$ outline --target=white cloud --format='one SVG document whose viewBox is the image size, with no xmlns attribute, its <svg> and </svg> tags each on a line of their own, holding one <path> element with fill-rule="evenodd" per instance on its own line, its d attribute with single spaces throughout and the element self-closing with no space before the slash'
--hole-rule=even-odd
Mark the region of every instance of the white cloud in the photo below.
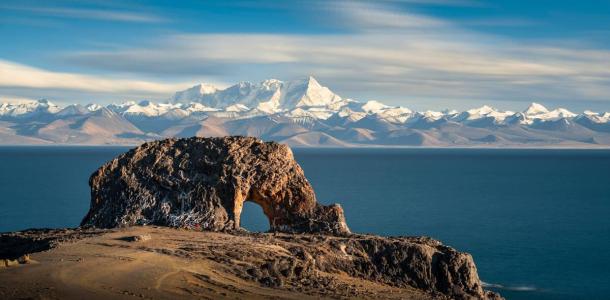
<svg viewBox="0 0 610 300">
<path fill-rule="evenodd" d="M 362 32 L 351 34 L 321 35 L 253 34 L 196 34 L 171 36 L 150 47 L 111 52 L 84 52 L 71 56 L 71 61 L 97 68 L 110 68 L 121 71 L 138 71 L 144 73 L 183 75 L 187 73 L 222 76 L 225 81 L 270 77 L 289 78 L 306 74 L 320 76 L 324 83 L 351 97 L 431 98 L 446 99 L 530 99 L 539 97 L 565 99 L 607 100 L 604 95 L 610 94 L 610 60 L 608 51 L 565 49 L 534 45 L 516 45 L 507 41 L 465 32 L 456 35 L 451 28 L 423 34 L 417 30 L 388 33 Z"/>
<path fill-rule="evenodd" d="M 519 42 L 466 30 L 458 24 L 432 17 L 397 9 L 393 6 L 358 2 L 338 2 L 326 7 L 334 22 L 348 33 L 337 34 L 258 34 L 234 33 L 212 34 L 171 34 L 145 45 L 128 47 L 105 51 L 85 51 L 70 53 L 63 57 L 64 61 L 97 70 L 178 78 L 213 77 L 226 82 L 242 80 L 256 80 L 271 77 L 287 79 L 306 74 L 318 75 L 322 82 L 345 96 L 360 98 L 372 97 L 393 99 L 395 104 L 402 104 L 409 99 L 438 99 L 449 106 L 474 99 L 485 99 L 490 102 L 510 100 L 527 101 L 538 99 L 609 101 L 610 87 L 610 51 L 566 44 L 556 45 L 533 42 Z M 168 94 L 185 86 L 133 80 L 119 80 L 75 74 L 53 73 L 18 65 L 17 76 L 0 73 L 0 85 L 7 82 L 24 87 L 61 87 L 65 89 L 94 91 L 111 90 L 115 94 L 147 90 L 158 95 L 164 93 Z"/>
<path fill-rule="evenodd" d="M 429 35 L 407 34 L 381 34 L 363 33 L 352 35 L 299 35 L 233 34 L 205 34 L 175 35 L 161 42 L 158 47 L 154 48 L 107 52 L 81 52 L 70 57 L 74 61 L 100 67 L 114 61 L 116 65 L 138 65 L 147 66 L 153 73 L 165 63 L 192 65 L 217 63 L 225 66 L 251 64 L 301 64 L 323 68 L 331 68 L 340 71 L 346 68 L 352 70 L 366 68 L 368 72 L 392 75 L 407 75 L 417 70 L 436 71 L 448 74 L 480 76 L 559 76 L 581 73 L 582 64 L 599 63 L 596 59 L 581 59 L 577 52 L 557 62 L 557 56 L 545 59 L 527 58 L 527 54 L 536 54 L 543 50 L 534 48 L 521 50 L 515 54 L 508 53 L 502 47 L 487 49 L 447 37 L 441 40 Z M 596 65 L 590 72 L 596 71 L 604 73 L 603 65 Z M 200 73 L 215 71 L 201 68 Z M 182 71 L 177 67 L 176 72 Z"/>
<path fill-rule="evenodd" d="M 377 30 L 400 29 L 416 29 L 420 30 L 424 29 L 435 28 L 448 25 L 440 19 L 409 13 L 404 11 L 384 9 L 377 5 L 364 2 L 344 1 L 328 7 L 334 10 L 338 14 L 340 22 L 343 22 L 346 26 L 363 30 Z"/>
<path fill-rule="evenodd" d="M 70 90 L 86 92 L 99 92 L 118 95 L 123 94 L 162 95 L 165 96 L 169 95 L 175 91 L 189 86 L 190 83 L 177 83 L 173 84 L 120 78 L 116 78 L 61 72 L 54 72 L 28 66 L 0 59 L 0 88 L 54 89 L 57 90 Z"/>
</svg>

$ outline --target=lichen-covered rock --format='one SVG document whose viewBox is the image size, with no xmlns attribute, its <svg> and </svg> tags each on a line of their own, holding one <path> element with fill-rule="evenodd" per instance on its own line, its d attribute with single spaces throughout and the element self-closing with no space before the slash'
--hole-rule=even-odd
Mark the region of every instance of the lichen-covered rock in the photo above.
<svg viewBox="0 0 610 300">
<path fill-rule="evenodd" d="M 107 228 L 144 224 L 151 224 L 219 231 L 239 228 L 241 210 L 245 201 L 252 201 L 260 205 L 269 220 L 271 231 L 294 232 L 316 232 L 338 234 L 349 233 L 341 207 L 337 205 L 324 206 L 317 203 L 314 192 L 288 146 L 248 137 L 200 138 L 195 137 L 186 139 L 169 139 L 146 143 L 121 155 L 99 168 L 90 178 L 91 194 L 91 207 L 81 224 Z"/>
</svg>

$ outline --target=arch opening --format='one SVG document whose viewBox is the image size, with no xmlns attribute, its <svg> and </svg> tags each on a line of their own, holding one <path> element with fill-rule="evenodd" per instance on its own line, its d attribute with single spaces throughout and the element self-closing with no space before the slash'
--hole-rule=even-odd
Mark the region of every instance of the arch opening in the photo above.
<svg viewBox="0 0 610 300">
<path fill-rule="evenodd" d="M 252 232 L 266 232 L 270 230 L 270 225 L 268 217 L 264 213 L 263 208 L 258 204 L 251 200 L 246 200 L 243 204 L 240 216 L 240 227 Z"/>
</svg>

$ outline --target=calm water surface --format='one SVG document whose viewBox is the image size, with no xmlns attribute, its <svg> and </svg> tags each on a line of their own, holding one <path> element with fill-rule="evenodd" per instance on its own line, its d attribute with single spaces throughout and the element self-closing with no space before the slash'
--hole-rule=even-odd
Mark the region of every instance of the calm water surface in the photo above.
<svg viewBox="0 0 610 300">
<path fill-rule="evenodd" d="M 503 286 L 497 289 L 508 299 L 606 299 L 610 293 L 610 151 L 582 150 L 385 149 L 295 149 L 295 155 L 315 189 L 320 203 L 340 202 L 345 210 L 348 224 L 353 231 L 389 235 L 428 235 L 456 248 L 473 254 L 482 280 L 490 284 Z M 77 226 L 89 205 L 88 177 L 98 166 L 128 149 L 120 147 L 0 147 L 0 231 L 11 231 L 34 227 L 56 227 Z M 245 207 L 242 217 L 243 225 L 252 230 L 267 230 L 268 226 L 261 209 L 253 203 Z"/>
</svg>

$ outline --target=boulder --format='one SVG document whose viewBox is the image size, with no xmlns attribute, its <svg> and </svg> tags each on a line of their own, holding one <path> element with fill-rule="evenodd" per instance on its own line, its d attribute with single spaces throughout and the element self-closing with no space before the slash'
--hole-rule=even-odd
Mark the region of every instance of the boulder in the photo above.
<svg viewBox="0 0 610 300">
<path fill-rule="evenodd" d="M 314 191 L 288 146 L 251 137 L 236 137 L 206 138 L 195 137 L 184 139 L 168 139 L 146 143 L 119 156 L 101 167 L 90 176 L 91 206 L 81 225 L 108 228 L 150 224 L 218 231 L 240 229 L 240 215 L 245 201 L 252 201 L 261 206 L 270 223 L 270 230 L 283 232 L 344 234 L 349 233 L 342 209 L 338 204 L 326 206 L 317 203 Z"/>
</svg>

